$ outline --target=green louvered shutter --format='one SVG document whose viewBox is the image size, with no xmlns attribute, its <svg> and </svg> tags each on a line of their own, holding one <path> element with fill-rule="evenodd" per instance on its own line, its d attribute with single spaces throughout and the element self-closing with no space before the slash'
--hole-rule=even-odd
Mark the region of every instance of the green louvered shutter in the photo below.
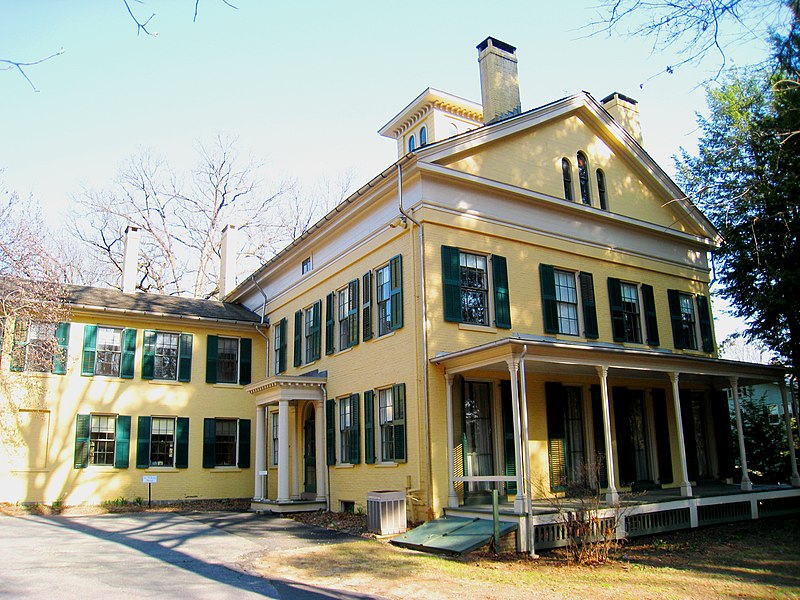
<svg viewBox="0 0 800 600">
<path fill-rule="evenodd" d="M 390 330 L 393 331 L 402 328 L 404 323 L 403 314 L 403 290 L 402 261 L 402 255 L 397 255 L 390 260 L 390 325 Z"/>
<path fill-rule="evenodd" d="M 87 414 L 78 414 L 76 424 L 75 450 L 74 457 L 74 468 L 87 468 L 89 461 L 90 439 L 90 426 L 91 416 Z"/>
<path fill-rule="evenodd" d="M 247 385 L 251 383 L 252 359 L 252 340 L 249 338 L 241 338 L 239 350 L 240 351 L 239 362 L 239 385 Z"/>
<path fill-rule="evenodd" d="M 82 357 L 81 376 L 94 376 L 96 356 L 96 347 L 97 325 L 84 325 L 84 335 Z"/>
<path fill-rule="evenodd" d="M 176 420 L 176 433 L 175 456 L 175 468 L 182 469 L 188 468 L 189 440 L 189 417 L 178 417 Z"/>
<path fill-rule="evenodd" d="M 52 372 L 56 374 L 62 375 L 66 373 L 70 327 L 70 323 L 62 322 L 56 326 L 56 340 L 58 348 L 54 354 Z M 0 343 L 2 342 L 2 338 L 0 338 Z"/>
<path fill-rule="evenodd" d="M 142 369 L 141 375 L 142 379 L 149 380 L 154 378 L 155 359 L 156 339 L 157 335 L 155 331 L 151 330 L 145 330 L 143 333 L 143 346 Z"/>
<path fill-rule="evenodd" d="M 443 290 L 444 314 L 444 320 L 448 322 L 461 322 L 462 318 L 461 309 L 461 290 L 460 267 L 460 253 L 457 247 L 441 246 L 442 264 Z"/>
<path fill-rule="evenodd" d="M 123 330 L 122 339 L 122 349 L 120 373 L 120 378 L 132 379 L 134 375 L 135 363 L 135 350 L 137 333 L 137 329 L 127 328 Z"/>
<path fill-rule="evenodd" d="M 644 314 L 647 339 L 647 344 L 653 346 L 658 346 L 660 342 L 653 287 L 647 284 L 641 284 L 643 303 L 643 310 Z"/>
<path fill-rule="evenodd" d="M 350 394 L 351 424 L 349 454 L 349 462 L 352 464 L 360 464 L 360 424 L 359 411 L 360 399 L 359 394 Z"/>
<path fill-rule="evenodd" d="M 203 445 L 202 468 L 214 468 L 216 465 L 216 418 L 204 418 L 203 425 Z"/>
<path fill-rule="evenodd" d="M 250 450 L 251 428 L 251 421 L 248 419 L 239 419 L 238 424 L 238 459 L 237 466 L 240 468 L 250 468 Z"/>
<path fill-rule="evenodd" d="M 501 384 L 501 412 L 502 418 L 504 474 L 508 477 L 516 477 L 517 473 L 516 462 L 516 458 L 515 437 L 513 419 L 513 406 L 511 396 L 510 382 L 504 380 Z M 517 494 L 517 485 L 515 480 L 511 482 L 506 482 L 507 494 Z"/>
<path fill-rule="evenodd" d="M 27 319 L 18 318 L 15 319 L 14 326 L 13 343 L 10 364 L 10 371 L 20 372 L 24 370 L 28 329 L 29 323 Z M 0 346 L 1 351 L 3 346 Z"/>
<path fill-rule="evenodd" d="M 395 462 L 407 462 L 406 415 L 406 387 L 405 383 L 401 383 L 393 385 L 394 416 L 393 421 L 394 455 Z"/>
<path fill-rule="evenodd" d="M 191 381 L 192 361 L 193 335 L 186 333 L 180 334 L 178 368 L 178 381 L 183 382 L 187 382 Z"/>
<path fill-rule="evenodd" d="M 371 271 L 364 274 L 362 278 L 362 288 L 363 288 L 362 303 L 363 340 L 367 341 L 373 338 L 372 302 L 372 273 Z"/>
<path fill-rule="evenodd" d="M 545 333 L 555 334 L 559 333 L 558 313 L 556 297 L 555 280 L 554 269 L 552 265 L 540 264 L 539 268 L 544 326 Z"/>
<path fill-rule="evenodd" d="M 547 428 L 549 451 L 550 475 L 551 489 L 555 491 L 565 489 L 567 485 L 568 466 L 567 461 L 564 396 L 562 385 L 556 382 L 545 382 L 545 388 L 547 423 Z"/>
<path fill-rule="evenodd" d="M 373 464 L 376 462 L 375 443 L 375 431 L 374 420 L 375 416 L 374 401 L 374 390 L 369 390 L 364 392 L 364 429 L 365 461 L 366 464 Z"/>
<path fill-rule="evenodd" d="M 294 355 L 293 366 L 298 367 L 302 365 L 302 350 L 303 328 L 303 310 L 299 310 L 295 312 L 294 325 Z"/>
<path fill-rule="evenodd" d="M 492 264 L 494 295 L 495 311 L 495 324 L 496 328 L 511 329 L 510 301 L 509 286 L 507 268 L 507 261 L 505 257 L 497 255 L 492 255 Z"/>
<path fill-rule="evenodd" d="M 326 312 L 325 316 L 326 320 L 325 333 L 325 351 L 326 355 L 334 354 L 335 349 L 334 328 L 335 320 L 335 295 L 333 291 L 326 296 Z"/>
<path fill-rule="evenodd" d="M 581 293 L 582 309 L 584 321 L 584 334 L 587 339 L 597 339 L 599 335 L 596 311 L 596 302 L 595 298 L 592 274 L 587 272 L 580 272 L 579 277 Z"/>
<path fill-rule="evenodd" d="M 212 335 L 208 335 L 207 338 L 206 372 L 206 383 L 215 384 L 217 381 L 218 346 L 218 336 Z"/>
<path fill-rule="evenodd" d="M 683 319 L 680 304 L 680 294 L 678 290 L 668 289 L 667 291 L 673 335 L 673 341 L 676 349 L 685 349 L 685 342 L 683 332 Z"/>
<path fill-rule="evenodd" d="M 625 327 L 625 321 L 624 310 L 622 302 L 621 283 L 619 279 L 608 277 L 608 284 L 609 300 L 610 306 L 612 330 L 614 342 L 626 342 Z"/>
<path fill-rule="evenodd" d="M 327 465 L 336 465 L 335 432 L 335 420 L 336 402 L 333 398 L 326 401 L 326 421 L 325 425 L 326 435 L 326 461 Z"/>
<path fill-rule="evenodd" d="M 710 307 L 709 302 L 707 297 L 699 294 L 696 299 L 702 344 L 703 352 L 710 353 L 714 353 L 714 343 Z"/>
<path fill-rule="evenodd" d="M 116 436 L 115 445 L 114 468 L 125 469 L 129 467 L 130 439 L 131 417 L 127 416 L 119 415 L 116 420 Z"/>
<path fill-rule="evenodd" d="M 350 345 L 351 347 L 359 344 L 360 336 L 360 296 L 359 292 L 360 284 L 360 279 L 355 279 L 348 283 L 348 295 L 352 300 L 352 309 L 348 310 L 348 320 L 350 332 Z"/>
<path fill-rule="evenodd" d="M 311 344 L 311 353 L 310 360 L 313 361 L 320 359 L 321 355 L 321 301 L 317 301 L 312 307 Z"/>
<path fill-rule="evenodd" d="M 150 466 L 150 450 L 151 428 L 151 417 L 147 416 L 139 416 L 137 424 L 137 447 L 136 468 L 145 469 Z"/>
<path fill-rule="evenodd" d="M 283 374 L 286 370 L 287 356 L 287 341 L 286 337 L 287 333 L 287 319 L 283 318 L 278 324 L 280 331 L 279 337 L 280 335 L 281 344 L 278 350 L 278 372 Z"/>
</svg>

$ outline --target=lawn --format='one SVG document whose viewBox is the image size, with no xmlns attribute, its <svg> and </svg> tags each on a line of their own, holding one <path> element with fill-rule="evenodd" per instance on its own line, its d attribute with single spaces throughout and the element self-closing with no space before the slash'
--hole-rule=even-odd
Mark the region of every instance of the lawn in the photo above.
<svg viewBox="0 0 800 600">
<path fill-rule="evenodd" d="M 435 556 L 398 548 L 377 540 L 358 540 L 342 545 L 317 547 L 309 550 L 265 554 L 251 565 L 263 574 L 346 591 L 368 593 L 389 598 L 568 598 L 581 597 L 604 598 L 696 598 L 725 597 L 748 598 L 800 598 L 800 516 L 739 523 L 637 539 L 616 549 L 610 562 L 597 566 L 580 566 L 568 564 L 560 552 L 545 552 L 537 559 L 509 553 L 498 557 L 486 553 L 477 553 L 461 558 Z"/>
</svg>

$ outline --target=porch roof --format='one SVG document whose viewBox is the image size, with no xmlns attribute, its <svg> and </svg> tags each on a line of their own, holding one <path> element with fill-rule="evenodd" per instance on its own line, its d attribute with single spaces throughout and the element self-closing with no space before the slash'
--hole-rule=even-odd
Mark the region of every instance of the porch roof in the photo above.
<svg viewBox="0 0 800 600">
<path fill-rule="evenodd" d="M 323 388 L 327 381 L 327 376 L 322 375 L 310 376 L 279 376 L 270 377 L 246 386 L 245 391 L 255 396 L 256 405 L 271 404 L 283 401 L 304 401 L 309 400 L 320 401 L 324 399 Z"/>
<path fill-rule="evenodd" d="M 599 342 L 578 342 L 536 336 L 515 335 L 484 344 L 452 352 L 439 354 L 431 359 L 431 363 L 444 366 L 448 373 L 455 374 L 477 369 L 508 371 L 508 361 L 523 359 L 526 372 L 581 375 L 596 374 L 597 367 L 609 368 L 609 374 L 642 379 L 664 379 L 665 374 L 678 372 L 682 380 L 694 380 L 712 384 L 717 388 L 729 388 L 731 378 L 737 378 L 740 386 L 782 380 L 790 370 L 781 366 L 766 365 L 684 354 L 662 349 L 644 349 L 625 347 Z"/>
</svg>

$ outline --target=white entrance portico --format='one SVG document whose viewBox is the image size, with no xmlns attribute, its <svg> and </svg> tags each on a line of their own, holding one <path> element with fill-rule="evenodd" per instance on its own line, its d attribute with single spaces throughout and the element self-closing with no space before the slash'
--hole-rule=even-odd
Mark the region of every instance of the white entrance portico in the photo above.
<svg viewBox="0 0 800 600">
<path fill-rule="evenodd" d="M 326 378 L 317 376 L 275 376 L 247 386 L 246 391 L 255 396 L 256 412 L 256 472 L 254 490 L 253 509 L 280 513 L 327 509 L 327 488 L 324 447 L 325 415 L 324 406 Z"/>
</svg>

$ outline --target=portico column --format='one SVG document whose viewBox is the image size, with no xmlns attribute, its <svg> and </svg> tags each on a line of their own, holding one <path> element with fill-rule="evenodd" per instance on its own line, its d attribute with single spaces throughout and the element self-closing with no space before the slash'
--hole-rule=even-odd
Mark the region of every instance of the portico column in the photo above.
<svg viewBox="0 0 800 600">
<path fill-rule="evenodd" d="M 789 449 L 789 454 L 792 472 L 790 482 L 793 487 L 800 487 L 800 474 L 798 474 L 797 458 L 795 452 L 795 446 L 793 433 L 791 425 L 791 418 L 789 414 L 789 406 L 785 381 L 781 379 L 780 384 L 780 388 L 783 408 L 784 422 L 786 430 Z"/>
<path fill-rule="evenodd" d="M 514 509 L 517 514 L 524 514 L 527 502 L 527 498 L 525 493 L 523 475 L 524 470 L 522 460 L 522 439 L 520 417 L 519 386 L 518 376 L 519 366 L 519 360 L 515 358 L 507 360 L 511 382 L 512 403 L 514 434 L 515 466 L 517 492 L 514 503 Z"/>
<path fill-rule="evenodd" d="M 752 491 L 752 483 L 749 477 L 749 473 L 747 465 L 745 445 L 738 389 L 738 378 L 731 376 L 730 383 L 733 397 L 739 444 L 740 459 L 742 471 L 742 475 L 740 487 L 744 491 Z"/>
<path fill-rule="evenodd" d="M 679 375 L 676 371 L 668 374 L 672 385 L 673 404 L 678 438 L 678 445 L 681 467 L 680 475 L 681 479 L 680 482 L 681 496 L 688 497 L 692 496 L 692 489 L 689 481 L 686 451 L 684 434 L 682 424 L 679 389 Z"/>
<path fill-rule="evenodd" d="M 256 463 L 254 489 L 254 499 L 263 499 L 265 496 L 264 483 L 264 476 L 261 474 L 266 471 L 266 455 L 265 432 L 265 425 L 264 421 L 266 412 L 264 404 L 256 407 L 256 428 L 255 435 L 256 439 L 255 460 Z"/>
<path fill-rule="evenodd" d="M 290 472 L 289 449 L 289 406 L 287 400 L 279 400 L 278 423 L 278 436 L 279 440 L 278 459 L 278 502 L 290 502 L 290 491 L 289 476 Z"/>
<path fill-rule="evenodd" d="M 608 485 L 607 487 L 606 500 L 609 504 L 615 505 L 619 503 L 619 495 L 615 483 L 614 459 L 611 436 L 611 425 L 610 408 L 607 377 L 608 373 L 608 367 L 599 365 L 596 369 L 601 381 L 600 389 L 602 402 L 604 438 L 606 455 L 606 465 Z"/>
<path fill-rule="evenodd" d="M 326 472 L 326 464 L 324 450 L 324 403 L 321 399 L 315 403 L 315 451 L 316 473 L 316 501 L 321 502 L 326 500 L 325 478 Z"/>
<path fill-rule="evenodd" d="M 458 507 L 458 497 L 455 489 L 454 474 L 454 447 L 453 440 L 454 436 L 453 409 L 453 396 L 452 391 L 454 376 L 452 373 L 445 373 L 446 383 L 446 410 L 447 432 L 448 466 L 448 477 L 449 481 L 448 488 L 448 507 L 453 508 Z"/>
</svg>

